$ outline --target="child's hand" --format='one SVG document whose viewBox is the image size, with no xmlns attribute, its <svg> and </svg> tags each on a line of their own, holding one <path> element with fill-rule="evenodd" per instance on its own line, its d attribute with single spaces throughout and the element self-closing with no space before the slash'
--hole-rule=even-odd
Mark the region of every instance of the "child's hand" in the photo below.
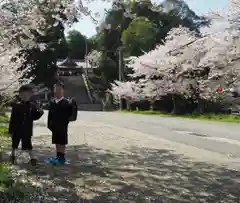
<svg viewBox="0 0 240 203">
<path fill-rule="evenodd" d="M 38 110 L 42 115 L 44 112 L 42 108 L 39 108 Z"/>
</svg>

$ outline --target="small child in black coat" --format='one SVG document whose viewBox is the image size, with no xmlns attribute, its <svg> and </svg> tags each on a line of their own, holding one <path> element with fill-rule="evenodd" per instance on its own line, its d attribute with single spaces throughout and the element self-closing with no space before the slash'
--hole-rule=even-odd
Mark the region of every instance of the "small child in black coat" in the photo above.
<svg viewBox="0 0 240 203">
<path fill-rule="evenodd" d="M 40 118 L 43 114 L 43 110 L 35 103 L 30 101 L 31 98 L 33 94 L 32 86 L 30 85 L 25 85 L 19 88 L 19 97 L 17 101 L 12 104 L 12 110 L 10 119 L 9 128 L 8 132 L 12 139 L 12 152 L 10 158 L 13 165 L 15 162 L 15 152 L 19 145 L 20 141 L 21 141 L 22 146 L 22 150 L 26 150 L 29 154 L 31 159 L 30 158 L 30 162 L 32 165 L 36 165 L 36 159 L 33 153 L 33 148 L 31 139 L 33 134 L 33 121 L 36 120 L 40 119 Z"/>
<path fill-rule="evenodd" d="M 68 143 L 68 125 L 70 121 L 70 119 L 72 115 L 72 104 L 71 100 L 64 98 L 64 86 L 63 82 L 59 81 L 57 81 L 54 85 L 54 98 L 50 103 L 48 118 L 48 128 L 52 133 L 52 144 L 55 144 L 56 148 L 56 157 L 52 159 L 50 159 L 50 163 L 55 164 L 64 164 L 65 162 L 65 154 L 66 146 Z"/>
</svg>

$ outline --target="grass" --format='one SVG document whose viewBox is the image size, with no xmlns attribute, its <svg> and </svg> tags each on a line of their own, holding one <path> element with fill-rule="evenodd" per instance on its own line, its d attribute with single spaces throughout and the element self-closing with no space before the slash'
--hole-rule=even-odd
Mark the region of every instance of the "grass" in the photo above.
<svg viewBox="0 0 240 203">
<path fill-rule="evenodd" d="M 36 186 L 28 178 L 23 172 L 23 174 L 18 171 L 18 169 L 11 165 L 5 162 L 4 163 L 4 158 L 6 150 L 10 148 L 11 140 L 11 139 L 8 135 L 8 126 L 9 118 L 6 116 L 0 116 L 0 198 L 2 203 L 13 202 L 22 202 L 20 201 L 28 202 L 32 202 L 27 200 L 30 198 L 38 197 L 38 190 Z"/>
<path fill-rule="evenodd" d="M 0 192 L 3 202 L 7 202 L 11 199 L 20 199 L 24 197 L 24 193 L 21 188 L 15 180 L 14 182 L 14 178 L 12 174 L 11 168 L 9 164 L 3 162 L 3 157 L 5 149 L 9 147 L 10 143 L 10 139 L 7 134 L 8 130 L 7 123 L 8 125 L 9 118 L 6 116 L 1 115 L 0 118 L 0 162 L 1 160 L 0 167 Z"/>
<path fill-rule="evenodd" d="M 1 123 L 0 130 L 0 151 L 1 149 L 0 154 L 1 161 L 0 166 L 0 192 L 6 194 L 8 189 L 12 183 L 12 180 L 9 166 L 6 164 L 2 162 L 3 156 L 4 151 L 6 147 L 7 147 L 10 142 L 10 140 L 7 136 L 7 130 L 8 130 L 6 126 L 3 125 L 6 124 L 8 120 L 8 117 L 6 116 L 0 116 L 0 125 Z"/>
<path fill-rule="evenodd" d="M 212 121 L 221 122 L 225 122 L 240 123 L 240 116 L 238 115 L 220 114 L 198 114 L 180 115 L 173 115 L 159 112 L 155 111 L 127 111 L 125 110 L 120 112 L 125 113 L 131 113 L 143 115 L 155 115 L 171 117 L 176 117 L 190 119 L 203 120 Z"/>
<path fill-rule="evenodd" d="M 6 136 L 8 132 L 8 128 L 4 126 L 0 126 L 0 135 L 2 136 Z M 0 123 L 1 123 L 1 122 L 0 121 Z"/>
<path fill-rule="evenodd" d="M 1 123 L 5 124 L 9 122 L 9 118 L 7 116 L 3 115 L 1 115 L 0 118 L 0 123 Z"/>
<path fill-rule="evenodd" d="M 9 166 L 6 164 L 5 163 L 1 163 L 0 166 L 0 191 L 2 192 L 6 192 L 6 191 L 11 184 L 12 182 L 11 175 L 9 170 Z"/>
<path fill-rule="evenodd" d="M 7 134 L 8 132 L 8 124 L 9 118 L 6 116 L 0 116 L 0 146 L 1 152 L 10 144 L 10 140 Z"/>
</svg>

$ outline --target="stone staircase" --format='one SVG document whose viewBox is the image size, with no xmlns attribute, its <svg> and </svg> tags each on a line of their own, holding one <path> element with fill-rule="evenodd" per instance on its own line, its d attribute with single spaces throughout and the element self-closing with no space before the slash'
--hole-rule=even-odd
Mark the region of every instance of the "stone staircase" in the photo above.
<svg viewBox="0 0 240 203">
<path fill-rule="evenodd" d="M 78 106 L 78 110 L 81 111 L 102 111 L 102 107 L 101 104 L 79 104 Z"/>
<path fill-rule="evenodd" d="M 102 108 L 101 104 L 96 104 L 92 103 L 92 99 L 90 90 L 87 85 L 87 82 L 84 74 L 77 76 L 70 76 L 64 77 L 65 91 L 65 96 L 70 98 L 73 97 L 77 103 L 78 105 L 78 109 L 82 111 L 100 111 L 103 109 Z"/>
<path fill-rule="evenodd" d="M 83 81 L 82 76 L 66 76 L 68 77 L 64 77 L 65 91 L 65 96 L 68 97 L 73 97 L 76 101 L 78 104 L 83 103 L 91 103 L 90 98 L 89 100 L 88 94 Z"/>
</svg>

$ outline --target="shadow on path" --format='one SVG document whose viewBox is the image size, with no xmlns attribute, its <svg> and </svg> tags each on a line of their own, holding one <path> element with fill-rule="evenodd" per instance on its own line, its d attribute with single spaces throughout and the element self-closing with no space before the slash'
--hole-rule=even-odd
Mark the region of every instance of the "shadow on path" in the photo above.
<svg viewBox="0 0 240 203">
<path fill-rule="evenodd" d="M 233 203 L 240 202 L 240 172 L 218 167 L 204 163 L 191 161 L 170 151 L 157 149 L 139 148 L 126 149 L 126 152 L 118 153 L 95 148 L 86 145 L 76 146 L 69 146 L 67 154 L 71 165 L 57 166 L 46 165 L 43 160 L 52 155 L 52 148 L 48 148 L 43 145 L 35 146 L 39 151 L 40 164 L 35 168 L 25 164 L 19 165 L 20 168 L 26 169 L 29 177 L 34 177 L 40 182 L 45 182 L 44 190 L 49 196 L 54 197 L 60 202 L 60 200 L 67 202 L 102 203 L 108 203 L 112 202 L 117 203 L 141 203 L 154 202 L 158 203 L 165 202 L 175 203 L 188 202 L 200 202 L 204 203 L 215 202 Z"/>
</svg>

